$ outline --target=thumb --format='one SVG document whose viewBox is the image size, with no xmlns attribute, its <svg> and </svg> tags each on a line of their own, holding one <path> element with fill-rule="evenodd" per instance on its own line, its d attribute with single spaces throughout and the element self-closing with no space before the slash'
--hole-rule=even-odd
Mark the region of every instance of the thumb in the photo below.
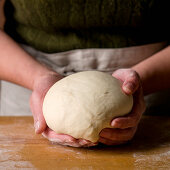
<svg viewBox="0 0 170 170">
<path fill-rule="evenodd" d="M 135 82 L 127 81 L 125 81 L 122 86 L 123 91 L 128 95 L 130 95 L 134 93 L 139 86 L 139 84 Z"/>
<path fill-rule="evenodd" d="M 121 69 L 117 70 L 111 75 L 123 82 L 122 86 L 122 90 L 128 95 L 133 94 L 138 88 L 140 84 L 140 78 L 137 72 L 131 69 Z"/>
<path fill-rule="evenodd" d="M 124 82 L 123 83 L 122 88 L 125 93 L 129 95 L 134 93 L 139 87 L 140 83 L 140 78 L 138 74 L 134 71 L 130 71 L 132 72 L 128 72 L 130 73 L 128 74 L 127 75 Z"/>
<path fill-rule="evenodd" d="M 46 128 L 47 127 L 46 122 L 43 115 L 42 108 L 43 101 L 38 96 L 35 92 L 33 92 L 30 99 L 30 105 L 34 120 L 35 133 L 39 134 L 43 132 Z"/>
</svg>

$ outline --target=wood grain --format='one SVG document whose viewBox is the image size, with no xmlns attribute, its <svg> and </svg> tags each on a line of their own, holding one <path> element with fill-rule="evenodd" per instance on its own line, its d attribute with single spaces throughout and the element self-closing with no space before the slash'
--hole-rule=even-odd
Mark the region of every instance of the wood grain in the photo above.
<svg viewBox="0 0 170 170">
<path fill-rule="evenodd" d="M 76 170 L 96 170 L 129 169 L 170 169 L 170 117 L 160 117 L 144 116 L 141 122 L 135 137 L 131 142 L 125 145 L 108 147 L 103 145 L 91 148 L 75 148 L 57 145 L 58 144 L 53 144 L 45 139 L 40 135 L 34 134 L 33 121 L 31 117 L 0 117 L 0 169 L 47 169 L 53 170 L 54 169 L 69 170 L 67 169 Z"/>
</svg>

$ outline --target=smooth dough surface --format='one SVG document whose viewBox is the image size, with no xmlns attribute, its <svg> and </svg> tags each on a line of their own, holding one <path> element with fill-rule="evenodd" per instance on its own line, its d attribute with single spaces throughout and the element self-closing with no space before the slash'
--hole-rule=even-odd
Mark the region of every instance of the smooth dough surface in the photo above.
<svg viewBox="0 0 170 170">
<path fill-rule="evenodd" d="M 43 112 L 47 125 L 53 130 L 58 133 L 67 134 L 72 136 L 76 138 L 82 138 L 94 142 L 98 141 L 100 131 L 106 127 L 111 128 L 110 123 L 113 118 L 124 115 L 130 112 L 132 108 L 133 102 L 133 97 L 125 95 L 122 91 L 120 81 L 108 74 L 102 72 L 96 71 L 85 71 L 83 72 L 75 73 L 59 81 L 52 86 L 47 93 L 44 99 L 43 106 Z"/>
</svg>

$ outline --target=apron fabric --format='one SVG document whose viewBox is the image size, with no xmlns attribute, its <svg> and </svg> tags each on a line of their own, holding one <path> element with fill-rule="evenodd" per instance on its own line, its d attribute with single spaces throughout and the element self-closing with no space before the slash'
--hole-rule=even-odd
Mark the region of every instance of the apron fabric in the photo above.
<svg viewBox="0 0 170 170">
<path fill-rule="evenodd" d="M 96 70 L 109 73 L 110 74 L 115 70 L 122 68 L 129 68 L 147 58 L 151 56 L 162 49 L 166 46 L 166 42 L 157 43 L 139 46 L 129 47 L 125 48 L 107 49 L 78 49 L 64 52 L 49 54 L 38 51 L 31 47 L 21 44 L 24 50 L 28 52 L 31 55 L 37 60 L 42 63 L 59 73 L 66 76 L 80 71 L 92 70 Z M 31 94 L 31 91 L 22 87 L 6 81 L 0 81 L 0 115 L 32 115 L 29 107 L 29 98 Z M 166 110 L 170 110 L 170 105 L 168 108 L 167 100 L 170 96 L 170 91 L 169 93 L 159 93 L 150 95 L 146 98 L 148 109 L 153 110 L 149 108 L 154 108 L 156 103 L 156 107 L 161 106 Z"/>
</svg>

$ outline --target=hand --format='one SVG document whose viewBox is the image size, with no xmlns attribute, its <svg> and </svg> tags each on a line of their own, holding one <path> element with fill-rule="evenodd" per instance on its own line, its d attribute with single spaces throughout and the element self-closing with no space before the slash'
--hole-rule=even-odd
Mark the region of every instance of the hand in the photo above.
<svg viewBox="0 0 170 170">
<path fill-rule="evenodd" d="M 60 75 L 55 73 L 54 74 L 50 73 L 52 74 L 45 75 L 38 78 L 34 83 L 34 89 L 31 96 L 30 101 L 30 105 L 34 120 L 35 132 L 38 134 L 43 133 L 41 134 L 49 140 L 63 145 L 67 145 L 77 147 L 83 147 L 96 145 L 89 141 L 82 139 L 76 139 L 71 136 L 63 134 L 58 134 L 51 130 L 47 125 L 44 118 L 42 110 L 43 101 L 46 94 L 50 87 L 55 83 L 62 78 L 64 78 Z"/>
<path fill-rule="evenodd" d="M 130 69 L 120 69 L 116 71 L 111 75 L 123 82 L 122 89 L 124 93 L 128 95 L 132 94 L 133 96 L 134 102 L 132 110 L 128 115 L 121 117 L 116 118 L 111 121 L 111 126 L 114 128 L 107 128 L 102 130 L 100 134 L 100 137 L 99 142 L 103 143 L 107 145 L 116 145 L 124 143 L 132 139 L 135 133 L 142 114 L 145 110 L 145 106 L 143 94 L 143 90 L 142 89 L 139 75 L 134 70 Z"/>
</svg>

